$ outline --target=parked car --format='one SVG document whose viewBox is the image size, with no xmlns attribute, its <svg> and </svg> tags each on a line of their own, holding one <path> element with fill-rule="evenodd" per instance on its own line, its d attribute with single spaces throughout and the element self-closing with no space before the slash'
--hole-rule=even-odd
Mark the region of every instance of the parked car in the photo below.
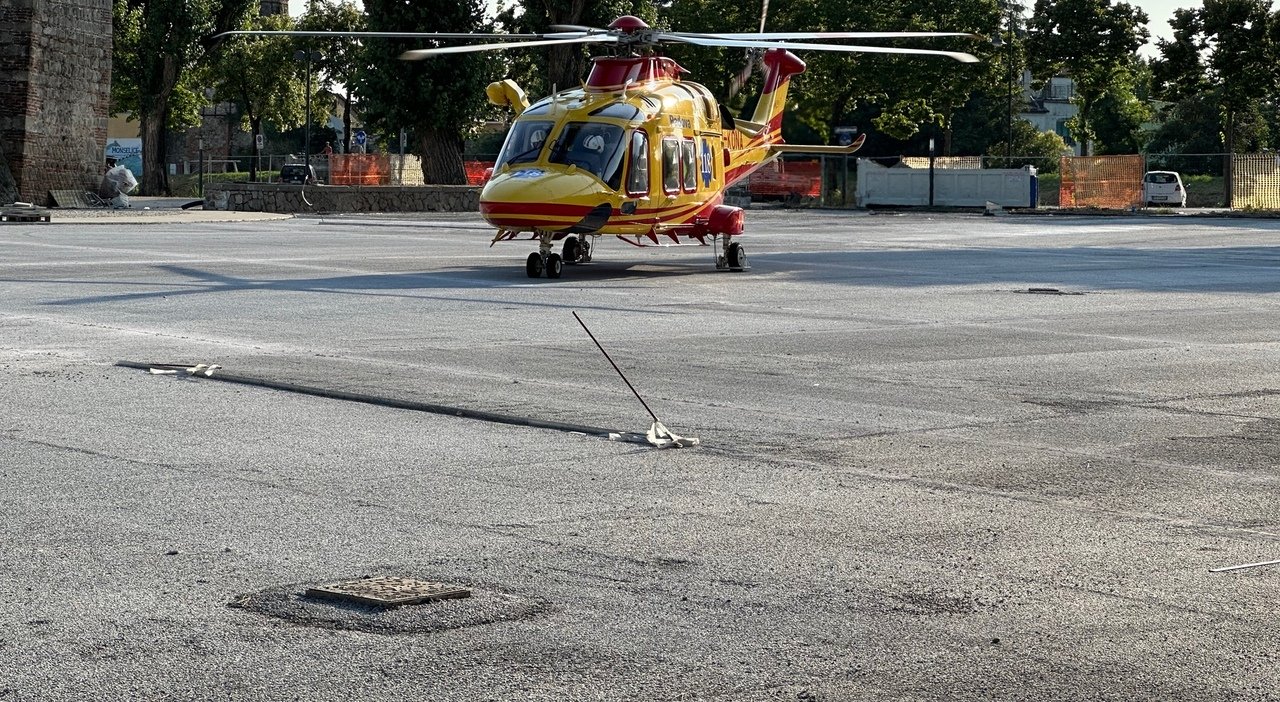
<svg viewBox="0 0 1280 702">
<path fill-rule="evenodd" d="M 1144 200 L 1148 206 L 1171 206 L 1184 207 L 1187 199 L 1186 192 L 1180 177 L 1179 173 L 1170 171 L 1150 171 L 1145 174 L 1144 181 Z"/>
<path fill-rule="evenodd" d="M 315 183 L 316 179 L 314 167 L 310 167 L 303 164 L 287 164 L 281 167 L 280 180 L 283 183 L 299 184 L 310 183 Z"/>
</svg>

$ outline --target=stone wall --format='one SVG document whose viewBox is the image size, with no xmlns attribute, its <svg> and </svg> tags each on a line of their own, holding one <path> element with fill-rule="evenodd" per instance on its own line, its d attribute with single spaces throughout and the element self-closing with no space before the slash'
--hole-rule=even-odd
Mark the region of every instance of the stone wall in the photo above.
<svg viewBox="0 0 1280 702">
<path fill-rule="evenodd" d="M 51 189 L 77 189 L 96 186 L 101 177 L 106 139 L 112 56 L 112 4 L 110 0 L 0 0 L 0 146 L 21 199 L 46 205 Z"/>
<path fill-rule="evenodd" d="M 208 183 L 205 188 L 204 205 L 206 209 L 290 213 L 371 212 L 478 212 L 480 187 L 440 185 L 405 186 L 308 186 L 262 183 Z"/>
</svg>

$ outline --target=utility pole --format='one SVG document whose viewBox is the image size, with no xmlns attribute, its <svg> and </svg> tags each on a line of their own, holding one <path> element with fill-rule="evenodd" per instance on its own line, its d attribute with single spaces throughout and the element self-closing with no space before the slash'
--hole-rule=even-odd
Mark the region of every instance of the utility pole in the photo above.
<svg viewBox="0 0 1280 702">
<path fill-rule="evenodd" d="M 319 51 L 303 50 L 297 50 L 294 56 L 295 60 L 305 63 L 306 77 L 305 110 L 305 131 L 304 160 L 305 178 L 310 179 L 312 174 L 310 163 L 311 117 L 312 79 L 312 62 L 322 60 L 323 56 Z"/>
</svg>

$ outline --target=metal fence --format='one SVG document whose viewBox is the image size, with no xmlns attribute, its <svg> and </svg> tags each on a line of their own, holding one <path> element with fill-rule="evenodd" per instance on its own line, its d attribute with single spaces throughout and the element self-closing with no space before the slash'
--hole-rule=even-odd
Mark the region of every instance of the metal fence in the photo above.
<svg viewBox="0 0 1280 702">
<path fill-rule="evenodd" d="M 1140 160 L 1140 166 L 1128 168 L 1131 172 L 1178 171 L 1186 189 L 1188 207 L 1280 210 L 1280 161 L 1275 153 L 1255 154 L 1150 154 L 1127 157 Z M 731 194 L 757 202 L 802 206 L 854 207 L 857 176 L 856 158 L 843 156 L 788 154 L 759 170 Z M 1015 156 L 935 157 L 934 168 L 1008 168 L 1035 167 L 1039 177 L 1039 204 L 1043 206 L 1070 206 L 1131 207 L 1145 204 L 1126 197 L 1116 198 L 1117 180 L 1103 174 L 1100 179 L 1110 184 L 1090 183 L 1089 172 L 1058 173 L 1062 165 L 1054 158 Z M 330 184 L 356 184 L 419 185 L 424 183 L 420 159 L 413 155 L 377 154 L 313 154 L 309 157 L 319 182 Z M 247 180 L 250 166 L 256 158 L 259 182 L 276 182 L 282 165 L 304 162 L 304 154 L 218 155 L 205 154 L 203 173 L 208 177 Z M 469 185 L 485 183 L 496 156 L 485 154 L 466 155 L 463 165 Z M 198 159 L 172 163 L 170 172 L 195 191 L 195 176 L 201 171 Z M 928 168 L 928 156 L 908 156 L 875 160 L 884 164 Z M 355 159 L 377 163 L 362 169 L 353 165 Z M 1141 192 L 1130 173 L 1128 192 Z"/>
</svg>

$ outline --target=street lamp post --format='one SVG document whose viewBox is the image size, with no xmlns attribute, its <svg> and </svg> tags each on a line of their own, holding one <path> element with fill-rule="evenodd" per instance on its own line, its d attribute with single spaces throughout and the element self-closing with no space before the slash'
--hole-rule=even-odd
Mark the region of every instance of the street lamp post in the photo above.
<svg viewBox="0 0 1280 702">
<path fill-rule="evenodd" d="M 1010 35 L 1007 52 L 1008 62 L 1008 108 L 1007 127 L 1006 158 L 1011 156 L 1011 152 L 1013 133 L 1014 87 L 1014 32 L 1012 18 L 1012 13 L 1010 13 L 1010 24 L 1009 29 Z"/>
<path fill-rule="evenodd" d="M 322 60 L 323 56 L 319 51 L 297 50 L 293 56 L 296 61 L 305 62 L 306 68 L 305 120 L 304 168 L 305 172 L 305 178 L 311 179 L 310 156 L 310 142 L 311 134 L 312 62 Z"/>
<path fill-rule="evenodd" d="M 1015 32 L 1012 7 L 1010 5 L 1008 19 L 1008 41 L 1002 38 L 1000 31 L 994 34 L 991 41 L 993 46 L 999 49 L 1002 45 L 1006 47 L 1007 63 L 1006 79 L 1007 101 L 1007 120 L 1006 159 L 1011 157 L 1013 130 L 1014 98 L 1014 42 Z"/>
</svg>

